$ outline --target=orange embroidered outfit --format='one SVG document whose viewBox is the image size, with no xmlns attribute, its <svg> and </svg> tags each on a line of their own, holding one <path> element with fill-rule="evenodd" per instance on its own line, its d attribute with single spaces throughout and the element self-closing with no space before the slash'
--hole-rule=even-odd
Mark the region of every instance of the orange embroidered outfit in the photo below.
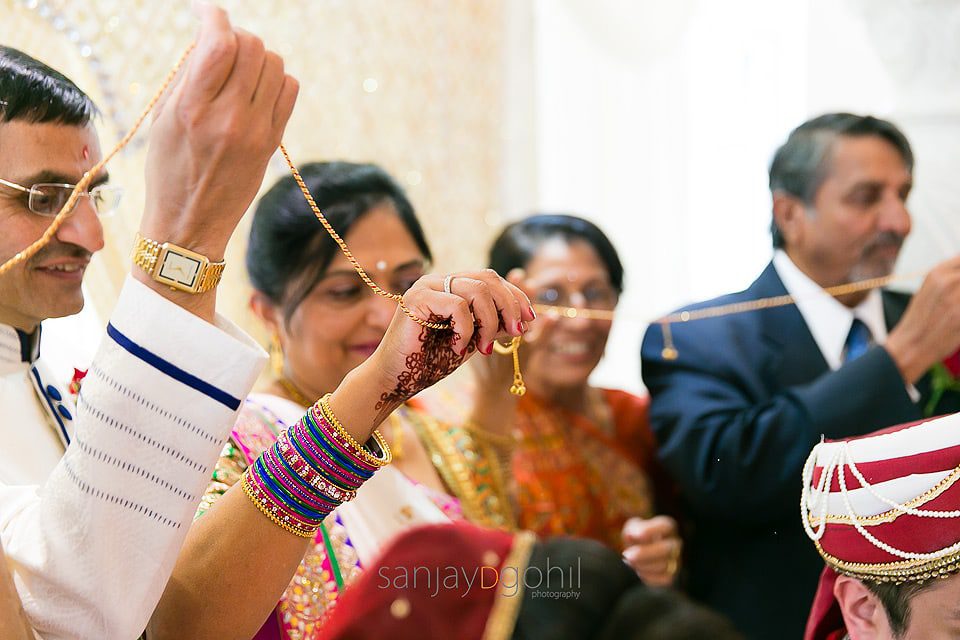
<svg viewBox="0 0 960 640">
<path fill-rule="evenodd" d="M 648 399 L 617 390 L 593 390 L 595 402 L 594 413 L 605 417 L 599 423 L 583 415 L 551 406 L 529 392 L 518 403 L 514 432 L 515 442 L 511 463 L 519 527 L 533 531 L 541 536 L 569 535 L 593 538 L 617 549 L 622 549 L 621 532 L 624 522 L 631 517 L 651 517 L 662 502 L 669 502 L 668 480 L 655 459 L 655 443 L 648 421 Z"/>
</svg>

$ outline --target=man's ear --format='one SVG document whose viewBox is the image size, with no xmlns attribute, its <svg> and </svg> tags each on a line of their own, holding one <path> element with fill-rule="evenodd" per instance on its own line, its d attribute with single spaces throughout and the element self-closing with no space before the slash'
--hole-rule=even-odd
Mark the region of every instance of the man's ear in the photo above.
<svg viewBox="0 0 960 640">
<path fill-rule="evenodd" d="M 785 246 L 795 245 L 802 239 L 808 214 L 807 207 L 799 198 L 782 191 L 775 191 L 773 195 L 773 219 L 783 238 Z"/>
<path fill-rule="evenodd" d="M 859 580 L 845 576 L 838 576 L 834 586 L 834 595 L 840 606 L 847 631 L 852 640 L 878 640 L 892 637 L 887 614 L 878 598 Z"/>
</svg>

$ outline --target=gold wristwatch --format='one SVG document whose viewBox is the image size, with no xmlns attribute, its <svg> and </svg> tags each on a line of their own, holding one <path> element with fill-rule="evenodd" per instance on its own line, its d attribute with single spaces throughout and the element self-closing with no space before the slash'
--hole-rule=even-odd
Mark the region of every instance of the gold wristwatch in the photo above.
<svg viewBox="0 0 960 640">
<path fill-rule="evenodd" d="M 145 238 L 137 233 L 132 255 L 133 263 L 141 268 L 155 280 L 172 288 L 192 293 L 203 293 L 215 288 L 220 281 L 226 262 L 210 262 L 207 257 L 169 242 L 161 243 Z"/>
</svg>

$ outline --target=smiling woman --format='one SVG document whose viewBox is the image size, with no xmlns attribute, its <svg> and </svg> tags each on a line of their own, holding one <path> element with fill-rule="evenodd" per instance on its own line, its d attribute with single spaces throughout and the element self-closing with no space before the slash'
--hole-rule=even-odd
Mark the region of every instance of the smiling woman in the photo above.
<svg viewBox="0 0 960 640">
<path fill-rule="evenodd" d="M 619 551 L 645 582 L 652 585 L 672 584 L 679 566 L 682 545 L 676 520 L 665 514 L 675 510 L 674 486 L 656 461 L 655 443 L 648 422 L 648 400 L 623 391 L 593 387 L 587 381 L 604 355 L 611 324 L 610 320 L 560 316 L 544 312 L 525 334 L 520 356 L 528 392 L 519 399 L 507 392 L 512 374 L 510 358 L 475 360 L 473 381 L 463 380 L 423 393 L 419 401 L 435 416 L 467 425 L 473 435 L 496 449 L 518 525 L 543 537 L 572 536 L 591 538 Z M 492 269 L 522 289 L 534 303 L 613 312 L 623 287 L 624 271 L 618 255 L 608 237 L 592 222 L 570 215 L 541 214 L 528 217 L 506 227 L 491 245 L 489 263 Z"/>
<path fill-rule="evenodd" d="M 261 453 L 273 445 L 287 428 L 300 420 L 306 407 L 331 391 L 377 351 L 397 310 L 395 302 L 372 293 L 313 215 L 293 178 L 278 181 L 258 203 L 251 227 L 246 262 L 253 289 L 249 307 L 271 334 L 271 378 L 264 391 L 248 397 L 202 502 L 194 539 L 200 540 L 219 503 Z M 460 426 L 437 421 L 410 401 L 388 416 L 382 430 L 393 452 L 393 465 L 379 471 L 362 492 L 328 518 L 317 533 L 284 593 L 261 613 L 248 606 L 242 614 L 231 609 L 229 597 L 204 605 L 205 619 L 220 632 L 228 628 L 238 636 L 250 637 L 262 625 L 257 638 L 315 638 L 330 606 L 395 533 L 419 523 L 466 519 L 484 525 L 510 529 L 513 519 L 492 448 Z M 318 207 L 372 279 L 387 293 L 402 294 L 423 277 L 433 257 L 409 199 L 392 178 L 376 165 L 331 162 L 306 164 L 299 170 Z M 408 369 L 394 392 L 404 397 L 456 363 L 455 352 L 426 361 L 408 357 Z M 492 271 L 452 277 L 454 295 L 501 281 Z M 188 539 L 183 562 L 200 576 L 215 576 L 217 568 L 207 566 L 201 542 L 193 547 Z M 425 331 L 422 341 L 445 340 L 443 331 Z M 488 354 L 493 343 L 468 345 Z M 441 276 L 428 276 L 440 290 Z M 275 615 L 262 622 L 275 605 Z"/>
<path fill-rule="evenodd" d="M 673 517 L 654 515 L 673 506 L 673 488 L 656 461 L 654 440 L 647 419 L 648 400 L 622 391 L 591 387 L 587 381 L 605 353 L 611 321 L 543 314 L 525 336 L 520 358 L 529 392 L 518 400 L 505 392 L 511 373 L 507 359 L 476 361 L 476 383 L 446 394 L 431 389 L 423 402 L 437 414 L 454 420 L 461 407 L 473 407 L 468 423 L 501 451 L 520 526 L 545 537 L 571 535 L 592 538 L 621 551 L 645 582 L 658 585 L 672 583 L 678 566 L 681 543 Z M 524 291 L 535 303 L 613 312 L 623 287 L 624 271 L 616 251 L 604 232 L 585 219 L 567 215 L 534 215 L 507 226 L 491 245 L 489 265 Z"/>
</svg>

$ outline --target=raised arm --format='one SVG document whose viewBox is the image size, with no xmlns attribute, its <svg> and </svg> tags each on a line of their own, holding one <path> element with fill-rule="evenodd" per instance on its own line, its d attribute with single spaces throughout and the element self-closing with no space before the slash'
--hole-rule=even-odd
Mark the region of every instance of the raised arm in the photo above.
<svg viewBox="0 0 960 640">
<path fill-rule="evenodd" d="M 310 541 L 287 531 L 266 518 L 236 484 L 195 522 L 147 635 L 153 640 L 164 638 L 249 638 L 261 627 L 290 581 Z M 443 278 L 426 275 L 405 296 L 408 306 L 420 319 L 453 320 L 453 330 L 436 330 L 420 326 L 398 310 L 376 353 L 347 376 L 329 400 L 331 410 L 354 439 L 364 443 L 378 424 L 405 400 L 452 372 L 479 349 L 486 354 L 495 335 L 517 335 L 526 328 L 517 324 L 534 319 L 525 295 L 490 272 L 459 274 L 457 278 L 476 280 L 480 284 L 462 295 L 443 293 Z M 497 328 L 512 327 L 508 333 Z"/>
<path fill-rule="evenodd" d="M 161 595 L 216 457 L 234 422 L 241 400 L 249 391 L 266 357 L 260 348 L 233 326 L 215 316 L 215 290 L 194 294 L 169 290 L 137 267 L 125 286 L 79 398 L 75 438 L 58 467 L 39 491 L 0 486 L 0 531 L 30 623 L 43 638 L 133 638 L 140 634 Z M 203 4 L 198 44 L 180 81 L 160 109 L 152 129 L 147 162 L 147 200 L 140 232 L 158 242 L 170 242 L 219 261 L 230 236 L 255 194 L 292 109 L 298 87 L 254 36 L 233 31 L 224 11 Z"/>
</svg>

